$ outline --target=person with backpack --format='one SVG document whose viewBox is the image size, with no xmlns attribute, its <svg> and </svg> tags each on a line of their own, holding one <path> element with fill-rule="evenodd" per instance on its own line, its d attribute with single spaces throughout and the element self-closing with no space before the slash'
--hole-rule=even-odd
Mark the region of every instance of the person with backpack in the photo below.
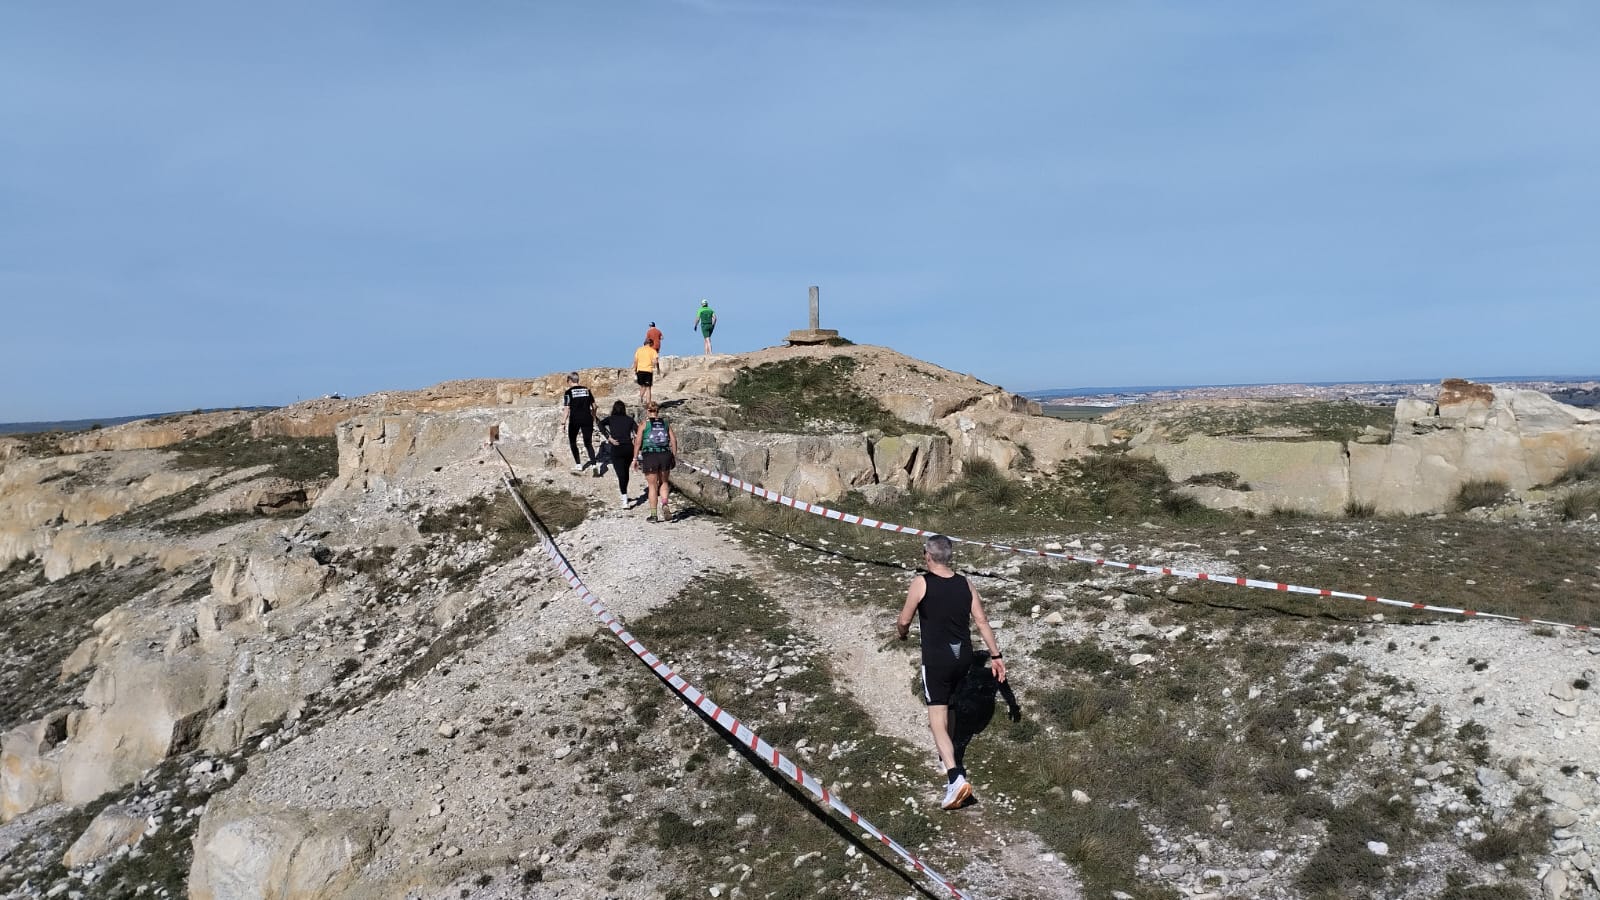
<svg viewBox="0 0 1600 900">
<path fill-rule="evenodd" d="M 580 384 L 578 372 L 573 372 L 567 376 L 568 386 L 562 397 L 562 413 L 574 462 L 573 471 L 580 474 L 587 466 L 595 465 L 596 460 L 592 438 L 594 419 L 595 398 L 589 388 Z M 582 461 L 578 453 L 577 436 L 581 430 L 588 459 L 587 465 Z"/>
<path fill-rule="evenodd" d="M 974 663 L 971 628 L 975 623 L 987 649 L 995 680 L 1002 685 L 1006 680 L 1006 666 L 976 589 L 952 569 L 953 543 L 948 536 L 930 535 L 924 541 L 924 571 L 912 579 L 904 605 L 896 621 L 897 635 L 902 642 L 907 638 L 913 616 L 920 621 L 922 677 L 929 724 L 940 760 L 947 773 L 947 787 L 939 806 L 946 810 L 957 810 L 972 800 L 973 792 L 962 761 L 957 758 L 950 715 L 951 697 Z"/>
<path fill-rule="evenodd" d="M 702 299 L 699 308 L 696 313 L 694 328 L 700 331 L 704 339 L 704 353 L 709 356 L 712 352 L 711 337 L 717 321 L 716 313 L 709 306 L 709 300 Z"/>
<path fill-rule="evenodd" d="M 659 404 L 652 400 L 647 405 L 647 420 L 641 431 L 638 460 L 636 464 L 645 476 L 647 484 L 647 500 L 650 509 L 647 522 L 669 521 L 668 502 L 670 490 L 669 473 L 674 466 L 677 449 L 676 437 L 666 420 L 661 417 Z M 658 501 L 660 512 L 659 519 L 657 515 Z"/>
<path fill-rule="evenodd" d="M 630 469 L 633 462 L 635 441 L 638 430 L 635 420 L 627 414 L 626 405 L 622 400 L 615 400 L 610 415 L 600 421 L 601 435 L 609 452 L 610 462 L 614 466 L 619 486 L 621 510 L 629 509 L 628 489 Z"/>
</svg>

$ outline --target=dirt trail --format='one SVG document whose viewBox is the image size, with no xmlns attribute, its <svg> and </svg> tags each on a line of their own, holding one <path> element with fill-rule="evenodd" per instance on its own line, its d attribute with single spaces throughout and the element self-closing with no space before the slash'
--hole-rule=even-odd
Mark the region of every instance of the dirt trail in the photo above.
<svg viewBox="0 0 1600 900">
<path fill-rule="evenodd" d="M 705 572 L 739 568 L 787 601 L 794 623 L 822 645 L 832 649 L 838 683 L 870 714 L 880 734 L 892 737 L 927 758 L 925 803 L 935 803 L 940 774 L 927 729 L 925 713 L 909 688 L 914 671 L 914 644 L 886 646 L 893 617 L 871 607 L 841 604 L 833 578 L 804 579 L 778 566 L 773 559 L 756 554 L 728 533 L 729 522 L 709 515 L 688 515 L 666 525 L 644 525 L 642 509 L 618 511 L 615 475 L 608 471 L 603 478 L 573 474 L 554 478 L 561 488 L 596 498 L 611 507 L 600 517 L 607 520 L 637 519 L 639 542 L 667 542 L 693 548 L 693 566 Z M 1074 898 L 1083 896 L 1072 870 L 1057 860 L 1034 834 L 1004 825 L 981 802 L 949 816 L 945 833 L 952 844 L 965 848 L 966 863 L 959 869 L 947 866 L 940 870 L 975 897 Z M 572 558 L 582 577 L 604 600 L 625 590 L 629 579 L 610 567 Z M 673 508 L 680 512 L 694 508 L 687 498 L 674 493 Z M 888 810 L 860 809 L 869 820 L 882 821 Z M 627 532 L 611 526 L 609 541 L 628 541 Z M 629 491 L 636 499 L 642 492 L 642 477 L 636 474 Z M 981 735 L 974 743 L 975 758 L 982 754 L 982 742 L 999 738 Z"/>
<path fill-rule="evenodd" d="M 925 709 L 908 689 L 915 670 L 915 644 L 889 643 L 893 616 L 872 608 L 841 606 L 835 586 L 827 579 L 808 580 L 777 568 L 770 561 L 751 555 L 751 567 L 760 566 L 772 585 L 793 603 L 794 620 L 816 640 L 835 649 L 835 670 L 844 680 L 842 685 L 872 717 L 880 733 L 900 740 L 927 757 L 925 803 L 935 803 L 943 774 L 928 733 Z M 967 849 L 967 862 L 961 869 L 945 871 L 973 895 L 1066 900 L 1083 896 L 1076 876 L 1033 833 L 1013 828 L 988 813 L 982 802 L 948 815 L 947 834 L 954 835 L 954 843 Z M 999 739 L 993 732 L 978 736 L 973 743 L 974 782 L 982 796 L 982 743 Z"/>
</svg>

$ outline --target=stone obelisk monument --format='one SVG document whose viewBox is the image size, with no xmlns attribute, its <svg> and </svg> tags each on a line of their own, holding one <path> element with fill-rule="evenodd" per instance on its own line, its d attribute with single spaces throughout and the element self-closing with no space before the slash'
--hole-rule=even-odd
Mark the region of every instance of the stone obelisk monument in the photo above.
<svg viewBox="0 0 1600 900">
<path fill-rule="evenodd" d="M 790 346 L 823 344 L 838 340 L 840 335 L 837 330 L 820 328 L 819 286 L 810 286 L 809 291 L 809 329 L 791 331 L 786 339 Z"/>
</svg>

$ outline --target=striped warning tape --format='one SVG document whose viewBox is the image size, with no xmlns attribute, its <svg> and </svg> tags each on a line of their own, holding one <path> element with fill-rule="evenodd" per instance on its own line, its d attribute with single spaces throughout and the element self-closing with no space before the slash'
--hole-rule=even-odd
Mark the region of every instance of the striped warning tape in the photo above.
<svg viewBox="0 0 1600 900">
<path fill-rule="evenodd" d="M 1254 579 L 1125 562 L 947 536 L 953 541 L 1006 553 L 1014 553 L 1150 574 L 1313 596 L 1357 600 L 1394 607 L 1477 618 L 1592 632 L 1591 625 L 1565 623 L 1468 609 L 1392 599 L 1375 596 Z M 795 499 L 732 476 L 680 460 L 688 469 L 765 500 L 845 523 L 912 535 L 926 536 L 937 532 L 882 521 Z"/>
<path fill-rule="evenodd" d="M 640 643 L 585 585 L 561 553 L 553 539 L 539 523 L 510 479 L 502 479 L 514 500 L 541 539 L 542 548 L 552 565 L 596 617 L 632 652 L 675 691 L 710 718 L 742 745 L 747 746 L 757 758 L 793 781 L 830 808 L 861 828 L 869 836 L 894 852 L 916 872 L 920 873 L 959 900 L 967 900 L 971 897 L 848 806 L 813 774 L 807 773 L 755 733 L 752 729 L 682 677 Z"/>
</svg>

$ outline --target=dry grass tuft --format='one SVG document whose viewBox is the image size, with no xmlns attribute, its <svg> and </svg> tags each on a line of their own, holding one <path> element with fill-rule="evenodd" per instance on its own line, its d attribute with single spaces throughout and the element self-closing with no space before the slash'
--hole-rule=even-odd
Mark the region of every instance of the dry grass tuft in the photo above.
<svg viewBox="0 0 1600 900">
<path fill-rule="evenodd" d="M 1457 492 L 1452 506 L 1456 512 L 1464 512 L 1474 509 L 1493 505 L 1501 501 L 1506 495 L 1509 489 L 1505 481 L 1497 479 L 1477 479 L 1463 482 Z"/>
</svg>

